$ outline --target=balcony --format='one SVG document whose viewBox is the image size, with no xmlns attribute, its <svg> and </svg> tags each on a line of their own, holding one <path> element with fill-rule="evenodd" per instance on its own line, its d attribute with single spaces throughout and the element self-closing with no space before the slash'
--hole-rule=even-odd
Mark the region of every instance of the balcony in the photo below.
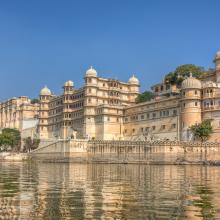
<svg viewBox="0 0 220 220">
<path fill-rule="evenodd" d="M 203 111 L 215 111 L 220 110 L 220 104 L 219 106 L 215 106 L 213 105 L 211 106 L 207 106 L 202 108 Z"/>
</svg>

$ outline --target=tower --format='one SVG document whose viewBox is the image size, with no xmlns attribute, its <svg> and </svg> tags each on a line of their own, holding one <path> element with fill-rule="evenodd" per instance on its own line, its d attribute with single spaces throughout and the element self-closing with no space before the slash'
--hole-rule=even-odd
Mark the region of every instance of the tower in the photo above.
<svg viewBox="0 0 220 220">
<path fill-rule="evenodd" d="M 73 82 L 69 80 L 70 81 L 65 82 L 63 88 L 64 92 L 63 93 L 63 122 L 60 136 L 65 139 L 68 135 L 68 131 L 71 129 L 72 121 L 72 116 L 71 112 L 72 112 L 70 104 L 72 103 L 72 97 L 74 84 Z"/>
<path fill-rule="evenodd" d="M 181 132 L 181 139 L 185 141 L 190 140 L 192 139 L 192 135 L 189 129 L 192 125 L 196 124 L 201 122 L 201 90 L 202 86 L 200 80 L 196 79 L 197 78 L 192 77 L 192 74 L 189 75 L 191 76 L 187 78 L 182 82 L 181 89 L 181 103 L 180 101 L 181 108 L 180 106 L 181 112 L 181 118 L 180 122 Z"/>
<path fill-rule="evenodd" d="M 85 80 L 85 94 L 84 107 L 85 105 L 84 112 L 84 136 L 87 137 L 91 138 L 96 136 L 95 120 L 95 116 L 96 112 L 95 113 L 97 102 L 97 89 L 98 83 L 97 72 L 92 66 L 91 68 L 87 70 L 84 78 Z"/>
<path fill-rule="evenodd" d="M 130 92 L 129 90 L 130 94 L 130 98 L 129 96 L 131 102 L 135 102 L 135 100 L 138 94 L 139 94 L 139 90 L 140 84 L 138 79 L 133 75 L 132 78 L 131 76 L 128 82 L 130 86 L 129 86 L 130 88 Z"/>
<path fill-rule="evenodd" d="M 49 136 L 48 124 L 49 108 L 49 103 L 51 96 L 52 95 L 50 90 L 45 86 L 40 92 L 40 98 L 39 115 L 39 121 L 38 126 L 39 138 L 42 139 L 47 139 Z"/>
<path fill-rule="evenodd" d="M 216 82 L 220 83 L 220 52 L 219 50 L 216 54 L 216 56 L 214 60 L 215 65 L 216 69 Z"/>
</svg>

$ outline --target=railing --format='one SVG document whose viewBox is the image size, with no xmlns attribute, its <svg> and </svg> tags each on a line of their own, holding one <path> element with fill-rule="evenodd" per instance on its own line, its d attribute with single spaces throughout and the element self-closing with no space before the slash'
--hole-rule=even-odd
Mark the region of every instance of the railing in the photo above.
<svg viewBox="0 0 220 220">
<path fill-rule="evenodd" d="M 91 144 L 101 144 L 101 143 L 105 144 L 109 144 L 128 145 L 141 145 L 158 146 L 179 146 L 200 147 L 205 147 L 203 146 L 212 147 L 220 147 L 220 142 L 194 142 L 176 141 L 136 141 L 118 140 L 89 140 L 88 143 Z"/>
</svg>

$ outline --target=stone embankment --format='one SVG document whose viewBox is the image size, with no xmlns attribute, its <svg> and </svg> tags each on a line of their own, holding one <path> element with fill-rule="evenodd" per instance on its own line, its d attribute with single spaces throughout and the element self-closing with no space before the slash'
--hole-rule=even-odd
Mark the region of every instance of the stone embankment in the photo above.
<svg viewBox="0 0 220 220">
<path fill-rule="evenodd" d="M 100 141 L 96 140 L 92 141 L 86 140 L 59 140 L 59 141 L 37 149 L 30 153 L 30 157 L 49 162 L 69 162 L 92 163 L 109 163 L 138 164 L 162 164 L 160 165 L 169 164 L 183 165 L 192 164 L 199 164 L 220 165 L 220 143 L 208 142 L 204 143 L 192 142 L 160 141 L 155 142 L 141 141 Z"/>
</svg>

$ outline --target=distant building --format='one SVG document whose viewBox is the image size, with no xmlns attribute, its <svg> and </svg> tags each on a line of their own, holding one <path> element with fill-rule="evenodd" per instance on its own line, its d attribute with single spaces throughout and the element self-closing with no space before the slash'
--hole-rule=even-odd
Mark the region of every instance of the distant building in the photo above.
<svg viewBox="0 0 220 220">
<path fill-rule="evenodd" d="M 37 128 L 36 127 L 38 123 L 39 105 L 40 104 L 34 103 L 36 104 L 32 104 L 30 99 L 26 96 L 22 96 L 17 98 L 15 97 L 4 102 L 0 103 L 0 129 L 7 128 L 13 128 L 17 129 L 21 131 L 26 130 L 27 135 L 29 135 L 27 131 L 29 129 Z"/>
</svg>

